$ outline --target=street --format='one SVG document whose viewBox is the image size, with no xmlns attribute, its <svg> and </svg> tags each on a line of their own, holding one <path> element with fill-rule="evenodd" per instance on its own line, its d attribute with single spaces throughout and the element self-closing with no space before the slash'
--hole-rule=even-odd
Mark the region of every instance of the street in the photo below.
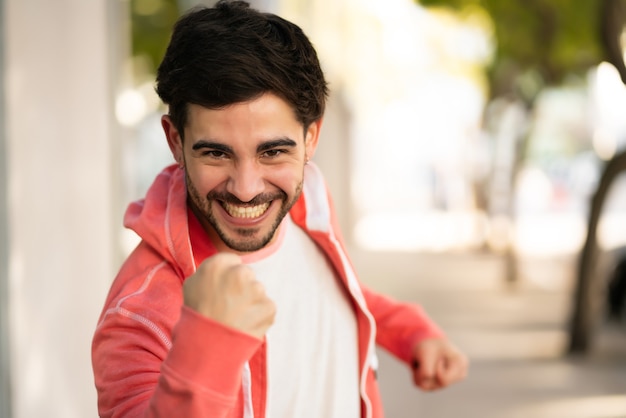
<svg viewBox="0 0 626 418">
<path fill-rule="evenodd" d="M 598 334 L 592 352 L 586 357 L 564 356 L 568 341 L 567 329 L 570 313 L 576 259 L 572 257 L 540 260 L 521 260 L 518 265 L 518 278 L 515 284 L 507 283 L 504 277 L 504 266 L 502 258 L 478 254 L 394 256 L 389 259 L 365 257 L 356 260 L 357 270 L 369 272 L 362 280 L 370 286 L 402 300 L 419 302 L 447 333 L 470 357 L 471 365 L 468 380 L 437 393 L 421 393 L 411 384 L 409 369 L 381 349 L 379 379 L 387 418 L 444 418 L 453 417 L 476 418 L 607 418 L 626 417 L 626 325 L 605 326 Z M 388 263 L 400 269 L 387 268 L 387 275 L 383 266 Z"/>
</svg>

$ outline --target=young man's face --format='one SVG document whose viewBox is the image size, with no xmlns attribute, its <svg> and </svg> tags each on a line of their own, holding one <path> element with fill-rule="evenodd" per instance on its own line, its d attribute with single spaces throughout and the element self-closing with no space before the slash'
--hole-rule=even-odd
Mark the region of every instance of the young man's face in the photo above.
<svg viewBox="0 0 626 418">
<path fill-rule="evenodd" d="M 298 198 L 302 189 L 304 165 L 313 155 L 317 144 L 321 121 L 313 122 L 305 132 L 288 103 L 273 94 L 267 93 L 252 101 L 234 104 L 219 110 L 211 110 L 198 105 L 188 105 L 188 122 L 185 128 L 183 142 L 168 116 L 163 116 L 162 123 L 175 159 L 184 166 L 187 180 L 188 201 L 193 211 L 219 250 L 242 252 L 256 251 L 271 242 L 281 221 Z"/>
</svg>

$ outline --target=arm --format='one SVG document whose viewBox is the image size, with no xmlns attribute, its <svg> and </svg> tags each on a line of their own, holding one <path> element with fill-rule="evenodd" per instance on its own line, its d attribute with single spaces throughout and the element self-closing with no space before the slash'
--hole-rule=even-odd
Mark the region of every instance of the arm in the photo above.
<svg viewBox="0 0 626 418">
<path fill-rule="evenodd" d="M 181 309 L 180 280 L 176 288 L 163 290 L 166 281 L 158 281 L 158 292 L 144 290 L 125 297 L 105 313 L 94 338 L 92 356 L 98 394 L 100 416 L 113 418 L 182 416 L 192 418 L 210 415 L 217 418 L 230 416 L 243 405 L 240 401 L 242 374 L 244 366 L 262 344 L 262 338 L 273 319 L 273 305 L 248 269 L 235 256 L 217 255 L 201 264 L 195 274 L 189 277 L 183 286 L 184 305 L 179 318 L 174 327 L 173 309 Z M 155 293 L 163 296 L 155 299 Z"/>
<path fill-rule="evenodd" d="M 466 356 L 447 339 L 444 334 L 418 305 L 397 302 L 388 297 L 376 293 L 362 285 L 363 292 L 370 310 L 376 322 L 377 328 L 377 343 L 413 367 L 413 382 L 422 389 L 428 391 L 443 388 L 464 378 L 467 374 L 468 362 Z"/>
<path fill-rule="evenodd" d="M 439 328 L 427 315 L 419 305 L 399 302 L 387 296 L 375 292 L 365 286 L 361 285 L 367 305 L 375 320 L 377 329 L 376 343 L 384 348 L 406 363 L 411 364 L 413 357 L 412 347 L 424 339 L 443 338 L 444 334 Z"/>
<path fill-rule="evenodd" d="M 93 364 L 98 392 L 99 416 L 112 418 L 184 416 L 189 418 L 205 416 L 207 410 L 215 417 L 226 417 L 235 407 L 240 390 L 243 366 L 261 344 L 260 340 L 201 316 L 189 308 L 183 307 L 180 318 L 172 333 L 171 350 L 160 333 L 135 314 L 115 313 L 106 317 L 97 330 L 93 345 Z"/>
</svg>

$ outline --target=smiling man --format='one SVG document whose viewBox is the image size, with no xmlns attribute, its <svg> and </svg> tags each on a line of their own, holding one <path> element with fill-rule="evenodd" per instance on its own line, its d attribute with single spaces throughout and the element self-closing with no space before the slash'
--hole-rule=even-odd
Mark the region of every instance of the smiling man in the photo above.
<svg viewBox="0 0 626 418">
<path fill-rule="evenodd" d="M 161 124 L 176 163 L 162 170 L 143 200 L 130 204 L 124 222 L 143 239 L 124 264 L 111 287 L 93 339 L 92 356 L 100 417 L 323 418 L 379 418 L 384 416 L 376 381 L 376 343 L 411 367 L 415 384 L 425 391 L 443 388 L 466 377 L 467 358 L 453 345 L 418 306 L 393 301 L 364 287 L 358 280 L 344 248 L 330 198 L 320 171 L 310 161 L 317 148 L 328 89 L 314 49 L 299 27 L 281 18 L 254 10 L 242 1 L 219 1 L 214 8 L 197 8 L 179 19 L 157 76 L 157 92 L 169 109 Z"/>
<path fill-rule="evenodd" d="M 163 126 L 175 158 L 186 171 L 190 207 L 219 251 L 249 252 L 259 250 L 267 245 L 273 238 L 281 222 L 298 199 L 302 188 L 304 165 L 314 153 L 317 143 L 321 119 L 311 122 L 303 133 L 302 123 L 297 120 L 289 104 L 273 93 L 265 93 L 260 97 L 246 102 L 233 104 L 224 109 L 209 109 L 193 104 L 188 105 L 188 126 L 184 128 L 186 141 L 167 115 L 163 119 Z"/>
</svg>

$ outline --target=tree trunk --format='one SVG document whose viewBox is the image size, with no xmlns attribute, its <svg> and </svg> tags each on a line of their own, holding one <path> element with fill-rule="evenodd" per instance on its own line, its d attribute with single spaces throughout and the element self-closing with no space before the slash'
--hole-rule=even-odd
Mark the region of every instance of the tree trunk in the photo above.
<svg viewBox="0 0 626 418">
<path fill-rule="evenodd" d="M 626 171 L 626 151 L 618 154 L 608 162 L 603 173 L 597 190 L 593 198 L 589 217 L 586 240 L 580 257 L 573 313 L 570 330 L 570 341 L 569 350 L 570 354 L 579 353 L 586 353 L 591 346 L 595 327 L 601 318 L 602 310 L 598 305 L 599 293 L 602 289 L 603 282 L 597 282 L 603 279 L 595 275 L 598 255 L 597 227 L 607 195 L 614 180 L 619 174 Z"/>
</svg>

